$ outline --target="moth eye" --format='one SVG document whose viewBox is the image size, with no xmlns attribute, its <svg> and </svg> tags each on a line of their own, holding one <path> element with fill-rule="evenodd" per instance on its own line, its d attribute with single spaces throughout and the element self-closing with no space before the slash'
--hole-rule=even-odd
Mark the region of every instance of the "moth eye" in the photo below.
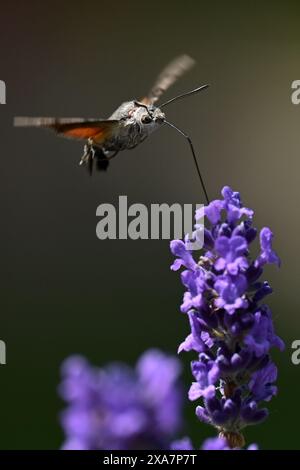
<svg viewBox="0 0 300 470">
<path fill-rule="evenodd" d="M 150 116 L 148 115 L 146 115 L 142 117 L 142 123 L 147 124 L 151 122 L 152 122 L 152 120 Z"/>
</svg>

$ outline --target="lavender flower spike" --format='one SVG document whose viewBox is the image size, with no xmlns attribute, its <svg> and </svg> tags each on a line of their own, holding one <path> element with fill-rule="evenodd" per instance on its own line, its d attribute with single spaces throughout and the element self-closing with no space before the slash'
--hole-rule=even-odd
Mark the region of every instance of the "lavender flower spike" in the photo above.
<svg viewBox="0 0 300 470">
<path fill-rule="evenodd" d="M 228 445 L 227 440 L 219 436 L 214 438 L 208 438 L 203 442 L 200 450 L 211 450 L 215 451 L 226 450 L 232 450 Z M 190 451 L 195 449 L 189 437 L 185 437 L 181 439 L 176 441 L 171 444 L 171 450 L 188 450 Z M 257 444 L 252 444 L 245 450 L 258 450 Z M 237 450 L 239 449 L 234 449 Z"/>
<path fill-rule="evenodd" d="M 181 308 L 182 312 L 188 315 L 191 332 L 179 347 L 179 352 L 193 350 L 198 358 L 191 363 L 194 380 L 189 392 L 190 400 L 202 400 L 196 409 L 197 419 L 215 427 L 221 440 L 215 442 L 222 448 L 242 448 L 245 443 L 242 431 L 246 426 L 262 422 L 268 415 L 268 410 L 261 407 L 262 402 L 270 401 L 277 392 L 275 382 L 277 378 L 277 369 L 270 356 L 270 348 L 276 347 L 283 351 L 284 343 L 275 333 L 270 309 L 262 300 L 273 291 L 268 283 L 260 280 L 264 267 L 268 262 L 280 266 L 280 261 L 272 246 L 273 234 L 269 228 L 263 228 L 259 234 L 260 252 L 257 258 L 251 259 L 250 246 L 257 236 L 257 231 L 252 225 L 253 210 L 243 207 L 239 194 L 228 187 L 224 187 L 222 191 L 223 199 L 213 201 L 204 208 L 204 215 L 208 224 L 205 229 L 204 247 L 197 259 L 184 241 L 174 240 L 171 244 L 171 250 L 176 258 L 172 266 L 173 270 L 184 268 L 181 274 L 182 282 L 186 290 Z M 197 239 L 197 230 L 204 229 L 195 225 Z M 185 439 L 184 446 L 191 445 Z M 195 220 L 199 219 L 198 212 Z"/>
<path fill-rule="evenodd" d="M 142 355 L 134 370 L 123 364 L 112 364 L 102 369 L 93 368 L 84 358 L 77 356 L 70 357 L 62 364 L 62 382 L 59 389 L 60 394 L 68 403 L 68 408 L 61 414 L 61 421 L 66 437 L 63 449 L 68 450 L 125 450 L 148 449 L 164 449 L 169 448 L 171 440 L 176 433 L 181 422 L 182 402 L 181 387 L 177 385 L 180 372 L 180 365 L 178 359 L 167 355 L 158 350 L 149 350 Z"/>
</svg>

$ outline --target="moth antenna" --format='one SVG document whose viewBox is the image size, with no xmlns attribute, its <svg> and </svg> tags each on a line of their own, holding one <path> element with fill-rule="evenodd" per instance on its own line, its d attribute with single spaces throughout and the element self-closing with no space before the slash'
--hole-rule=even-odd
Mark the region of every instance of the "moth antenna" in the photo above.
<svg viewBox="0 0 300 470">
<path fill-rule="evenodd" d="M 205 84 L 192 90 L 188 92 L 186 92 L 170 99 L 159 106 L 160 109 L 169 104 L 173 102 L 183 98 L 199 92 L 209 87 L 209 84 Z"/>
<path fill-rule="evenodd" d="M 210 203 L 207 191 L 199 168 L 193 144 L 191 138 L 184 132 L 173 124 L 165 120 L 164 123 L 171 127 L 181 134 L 188 142 L 190 146 L 194 161 L 196 168 L 200 181 L 206 200 L 207 205 Z"/>
</svg>

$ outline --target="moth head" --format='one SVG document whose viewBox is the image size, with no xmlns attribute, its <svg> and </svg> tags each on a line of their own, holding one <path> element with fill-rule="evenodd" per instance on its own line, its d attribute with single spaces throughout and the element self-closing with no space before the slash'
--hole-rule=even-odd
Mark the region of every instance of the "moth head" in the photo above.
<svg viewBox="0 0 300 470">
<path fill-rule="evenodd" d="M 144 106 L 146 107 L 142 107 L 143 111 L 141 115 L 141 120 L 142 124 L 146 125 L 153 124 L 159 125 L 163 123 L 165 119 L 165 115 L 159 108 L 152 106 Z"/>
</svg>

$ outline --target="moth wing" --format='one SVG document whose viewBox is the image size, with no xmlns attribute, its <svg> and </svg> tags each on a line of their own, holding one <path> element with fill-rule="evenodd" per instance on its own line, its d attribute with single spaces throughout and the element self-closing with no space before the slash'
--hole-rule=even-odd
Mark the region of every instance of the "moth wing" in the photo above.
<svg viewBox="0 0 300 470">
<path fill-rule="evenodd" d="M 58 134 L 68 138 L 72 138 L 82 140 L 93 139 L 95 143 L 99 144 L 112 137 L 119 127 L 121 125 L 119 120 L 110 120 L 74 118 L 62 118 L 40 117 L 16 117 L 14 120 L 14 125 L 18 127 L 38 127 L 51 129 L 57 132 Z"/>
<path fill-rule="evenodd" d="M 140 101 L 147 105 L 154 104 L 168 88 L 176 82 L 182 75 L 193 67 L 195 63 L 194 59 L 187 55 L 182 55 L 176 58 L 163 69 L 147 96 Z"/>
</svg>

